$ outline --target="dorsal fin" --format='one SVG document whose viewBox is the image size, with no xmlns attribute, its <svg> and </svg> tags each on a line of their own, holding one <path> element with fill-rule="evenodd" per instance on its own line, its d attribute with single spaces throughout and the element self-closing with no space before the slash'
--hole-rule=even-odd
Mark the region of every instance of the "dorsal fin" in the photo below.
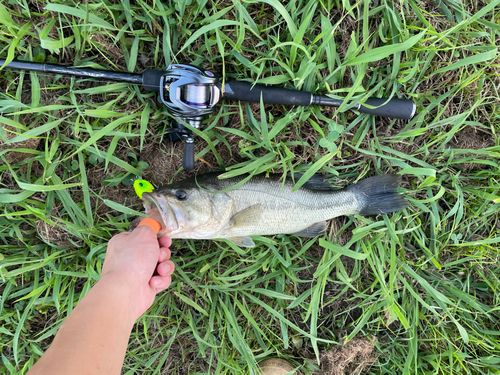
<svg viewBox="0 0 500 375">
<path fill-rule="evenodd" d="M 302 186 L 310 190 L 320 190 L 324 191 L 331 190 L 332 186 L 330 182 L 323 177 L 323 176 L 315 174 Z M 294 179 L 295 183 L 304 175 L 301 173 L 294 173 Z M 287 178 L 291 180 L 291 173 L 287 173 Z"/>
</svg>

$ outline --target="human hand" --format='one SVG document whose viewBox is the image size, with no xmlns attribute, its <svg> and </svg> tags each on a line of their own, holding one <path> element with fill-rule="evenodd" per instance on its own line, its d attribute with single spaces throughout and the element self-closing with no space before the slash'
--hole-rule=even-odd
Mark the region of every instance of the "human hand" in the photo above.
<svg viewBox="0 0 500 375">
<path fill-rule="evenodd" d="M 165 236 L 158 239 L 153 229 L 147 226 L 139 226 L 131 232 L 124 232 L 114 236 L 109 242 L 102 272 L 102 279 L 125 286 L 130 293 L 132 313 L 134 321 L 142 315 L 152 304 L 157 293 L 167 288 L 171 282 L 171 276 L 175 268 L 174 263 L 169 260 L 171 253 L 168 247 L 171 245 L 171 239 Z M 156 275 L 152 275 L 156 269 Z"/>
</svg>

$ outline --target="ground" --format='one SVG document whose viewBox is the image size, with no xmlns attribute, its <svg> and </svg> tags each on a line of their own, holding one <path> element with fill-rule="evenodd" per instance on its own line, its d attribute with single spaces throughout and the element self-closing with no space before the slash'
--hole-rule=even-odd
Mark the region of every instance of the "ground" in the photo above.
<svg viewBox="0 0 500 375">
<path fill-rule="evenodd" d="M 131 85 L 5 70 L 0 70 L 0 208 L 0 306 L 1 373 L 25 373 L 49 345 L 59 325 L 99 277 L 108 239 L 124 229 L 143 208 L 129 183 L 137 175 L 160 185 L 212 170 L 248 168 L 251 172 L 304 172 L 314 167 L 338 189 L 373 174 L 402 173 L 402 192 L 411 202 L 410 207 L 400 212 L 373 217 L 341 217 L 331 220 L 324 238 L 308 239 L 282 235 L 255 239 L 256 248 L 236 250 L 223 241 L 174 240 L 172 251 L 177 270 L 171 288 L 162 294 L 134 328 L 122 373 L 249 374 L 263 358 L 286 358 L 304 374 L 495 373 L 500 371 L 499 282 L 500 227 L 499 160 L 499 1 L 407 1 L 267 1 L 256 2 L 191 0 L 183 1 L 38 1 L 10 0 L 0 5 L 0 57 L 141 73 L 146 69 L 163 69 L 171 63 L 193 63 L 217 74 L 224 80 L 246 80 L 361 101 L 370 96 L 406 98 L 415 101 L 418 114 L 411 120 L 395 120 L 336 109 L 222 102 L 204 124 L 204 138 L 196 137 L 196 169 L 188 173 L 182 169 L 183 144 L 170 142 L 166 134 L 167 115 L 156 95 Z M 282 125 L 281 131 L 271 134 L 273 127 Z"/>
</svg>

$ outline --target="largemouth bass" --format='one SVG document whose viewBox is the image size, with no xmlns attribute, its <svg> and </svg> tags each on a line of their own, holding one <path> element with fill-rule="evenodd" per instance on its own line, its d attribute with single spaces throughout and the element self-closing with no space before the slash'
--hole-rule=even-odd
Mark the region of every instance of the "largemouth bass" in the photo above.
<svg viewBox="0 0 500 375">
<path fill-rule="evenodd" d="M 266 176 L 262 175 L 255 176 L 238 187 L 226 192 L 216 193 L 231 187 L 243 180 L 245 176 L 226 179 L 218 179 L 219 173 L 210 173 L 159 188 L 150 193 L 144 193 L 142 198 L 147 216 L 158 220 L 163 227 L 157 236 L 167 235 L 172 238 L 207 239 L 228 239 L 241 247 L 253 247 L 254 243 L 250 236 L 257 235 L 293 234 L 299 236 L 315 237 L 322 234 L 326 228 L 326 220 L 343 215 L 376 215 L 400 210 L 408 206 L 408 202 L 396 191 L 401 182 L 401 176 L 389 174 L 368 178 L 340 190 L 333 190 L 330 182 L 325 182 L 321 176 L 315 175 L 297 191 L 292 193 L 294 182 L 288 177 L 284 181 L 277 175 Z"/>
</svg>

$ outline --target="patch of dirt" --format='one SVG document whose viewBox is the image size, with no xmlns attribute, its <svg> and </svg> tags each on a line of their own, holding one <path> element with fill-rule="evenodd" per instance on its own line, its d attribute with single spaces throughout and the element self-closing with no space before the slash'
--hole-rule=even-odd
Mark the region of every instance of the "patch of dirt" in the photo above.
<svg viewBox="0 0 500 375">
<path fill-rule="evenodd" d="M 56 218 L 52 217 L 52 218 L 56 225 L 52 225 L 42 220 L 38 220 L 36 224 L 36 228 L 38 233 L 43 240 L 50 245 L 55 245 L 61 247 L 75 247 L 75 245 L 78 247 L 82 246 L 84 242 L 79 238 L 71 234 L 65 230 L 66 226 L 62 223 L 59 222 Z"/>
<path fill-rule="evenodd" d="M 495 146 L 495 141 L 490 132 L 488 132 L 479 127 L 469 126 L 456 133 L 451 141 L 446 145 L 453 148 L 477 150 Z M 484 168 L 485 164 L 475 163 L 461 163 L 460 166 L 466 171 L 480 170 Z M 483 159 L 486 157 L 475 154 L 469 154 L 465 155 L 460 155 L 456 158 L 475 156 L 479 159 Z"/>
<path fill-rule="evenodd" d="M 350 218 L 346 216 L 342 216 L 336 218 L 329 221 L 327 232 L 330 237 L 335 235 L 336 240 L 340 246 L 344 246 L 351 240 L 352 236 L 352 231 L 357 227 L 353 221 L 349 227 L 345 229 L 339 234 L 340 229 L 349 222 Z"/>
<path fill-rule="evenodd" d="M 87 170 L 88 188 L 96 194 L 90 194 L 90 198 L 94 213 L 100 216 L 104 216 L 108 214 L 116 215 L 117 212 L 105 205 L 103 199 L 107 199 L 134 209 L 141 209 L 140 201 L 134 192 L 133 187 L 122 184 L 104 186 L 104 180 L 115 172 L 124 170 L 114 164 L 110 163 L 105 171 L 103 163 L 99 163 L 95 168 Z M 78 202 L 83 201 L 83 193 L 79 191 L 75 191 L 72 195 L 73 201 Z M 128 160 L 126 156 L 126 152 L 131 150 L 123 150 L 114 154 L 122 160 Z"/>
<path fill-rule="evenodd" d="M 361 309 L 356 307 L 361 301 L 354 297 L 353 293 L 348 291 L 339 297 L 339 293 L 342 293 L 342 287 L 333 282 L 326 281 L 323 298 L 324 301 L 319 308 L 317 317 L 318 337 L 325 339 L 331 339 L 332 333 L 337 337 L 342 337 L 347 335 L 351 332 L 353 328 L 348 326 L 359 319 L 363 313 Z M 300 295 L 316 285 L 314 275 L 319 263 L 310 259 L 312 257 L 318 259 L 322 258 L 325 249 L 315 243 L 307 252 L 307 261 L 305 260 L 298 265 L 300 269 L 296 274 L 297 279 L 302 280 L 297 285 L 295 295 Z M 291 320 L 306 332 L 310 331 L 310 320 L 304 321 L 304 317 L 299 310 L 293 309 L 285 312 L 287 318 Z M 351 258 L 341 259 L 348 275 L 352 274 L 355 262 Z M 332 270 L 331 278 L 336 279 L 335 270 Z M 311 297 L 308 297 L 305 301 L 310 302 Z"/>
<path fill-rule="evenodd" d="M 72 234 L 66 229 L 66 225 L 61 221 L 58 208 L 54 207 L 50 216 L 48 218 L 56 224 L 52 225 L 41 219 L 36 222 L 36 230 L 43 241 L 51 246 L 54 245 L 61 247 L 79 247 L 83 246 L 84 242 L 82 239 Z"/>
<path fill-rule="evenodd" d="M 93 45 L 97 48 L 107 52 L 111 54 L 111 56 L 115 57 L 117 61 L 123 65 L 124 61 L 123 54 L 122 50 L 114 43 L 110 39 L 110 38 L 100 33 L 96 32 L 91 35 L 89 39 Z M 122 66 L 122 68 L 126 71 L 126 67 Z"/>
<path fill-rule="evenodd" d="M 149 167 L 143 171 L 143 178 L 159 186 L 170 183 L 179 181 L 186 178 L 216 170 L 222 170 L 214 154 L 211 150 L 201 157 L 195 157 L 195 167 L 193 171 L 183 171 L 175 175 L 182 165 L 184 150 L 184 144 L 182 141 L 172 142 L 165 138 L 161 143 L 155 142 L 151 142 L 145 145 L 140 155 L 139 159 L 148 163 Z M 214 148 L 225 166 L 233 165 L 244 160 L 239 153 L 239 143 L 240 137 L 230 134 L 226 134 L 221 131 L 230 146 L 230 150 L 223 142 L 218 143 Z M 197 137 L 195 141 L 195 154 L 200 153 L 207 145 L 205 141 Z M 226 126 L 234 127 L 238 127 L 238 123 Z M 230 119 L 235 122 L 239 120 L 234 119 Z"/>
<path fill-rule="evenodd" d="M 9 149 L 19 149 L 23 148 L 28 149 L 36 149 L 40 142 L 40 138 L 28 138 L 22 141 L 10 144 L 6 144 L 0 137 L 0 152 Z M 8 151 L 3 155 L 9 164 L 14 164 L 20 162 L 29 158 L 33 157 L 33 154 L 23 152 L 15 151 Z M 6 125 L 2 126 L 3 131 L 8 139 L 10 140 L 18 136 L 19 130 L 12 126 Z M 36 124 L 30 128 L 34 128 L 38 126 L 38 124 Z M 2 163 L 0 160 L 0 164 Z"/>
<path fill-rule="evenodd" d="M 472 149 L 476 150 L 491 147 L 493 147 L 495 144 L 494 138 L 491 136 L 491 132 L 488 132 L 479 127 L 467 126 L 462 130 L 455 134 L 451 143 L 458 148 L 463 149 Z"/>
<path fill-rule="evenodd" d="M 375 346 L 374 344 L 377 340 L 375 336 L 370 336 L 370 338 L 355 338 L 350 341 L 344 346 L 338 346 L 334 347 L 328 351 L 321 354 L 322 375 L 345 375 L 343 374 L 355 375 L 359 374 L 363 371 L 369 369 L 372 364 L 376 362 L 378 356 L 373 353 Z"/>
<path fill-rule="evenodd" d="M 174 176 L 174 175 L 182 164 L 184 149 L 184 144 L 181 142 L 176 142 L 164 141 L 162 144 L 150 143 L 145 146 L 140 156 L 140 160 L 148 163 L 149 167 L 143 171 L 143 178 L 158 186 L 172 182 L 176 182 L 185 178 L 188 177 L 189 173 L 185 171 Z M 202 147 L 201 142 L 197 142 L 195 146 L 195 152 L 200 152 L 199 148 Z M 195 171 L 199 168 L 201 163 L 197 160 L 195 162 Z"/>
</svg>

